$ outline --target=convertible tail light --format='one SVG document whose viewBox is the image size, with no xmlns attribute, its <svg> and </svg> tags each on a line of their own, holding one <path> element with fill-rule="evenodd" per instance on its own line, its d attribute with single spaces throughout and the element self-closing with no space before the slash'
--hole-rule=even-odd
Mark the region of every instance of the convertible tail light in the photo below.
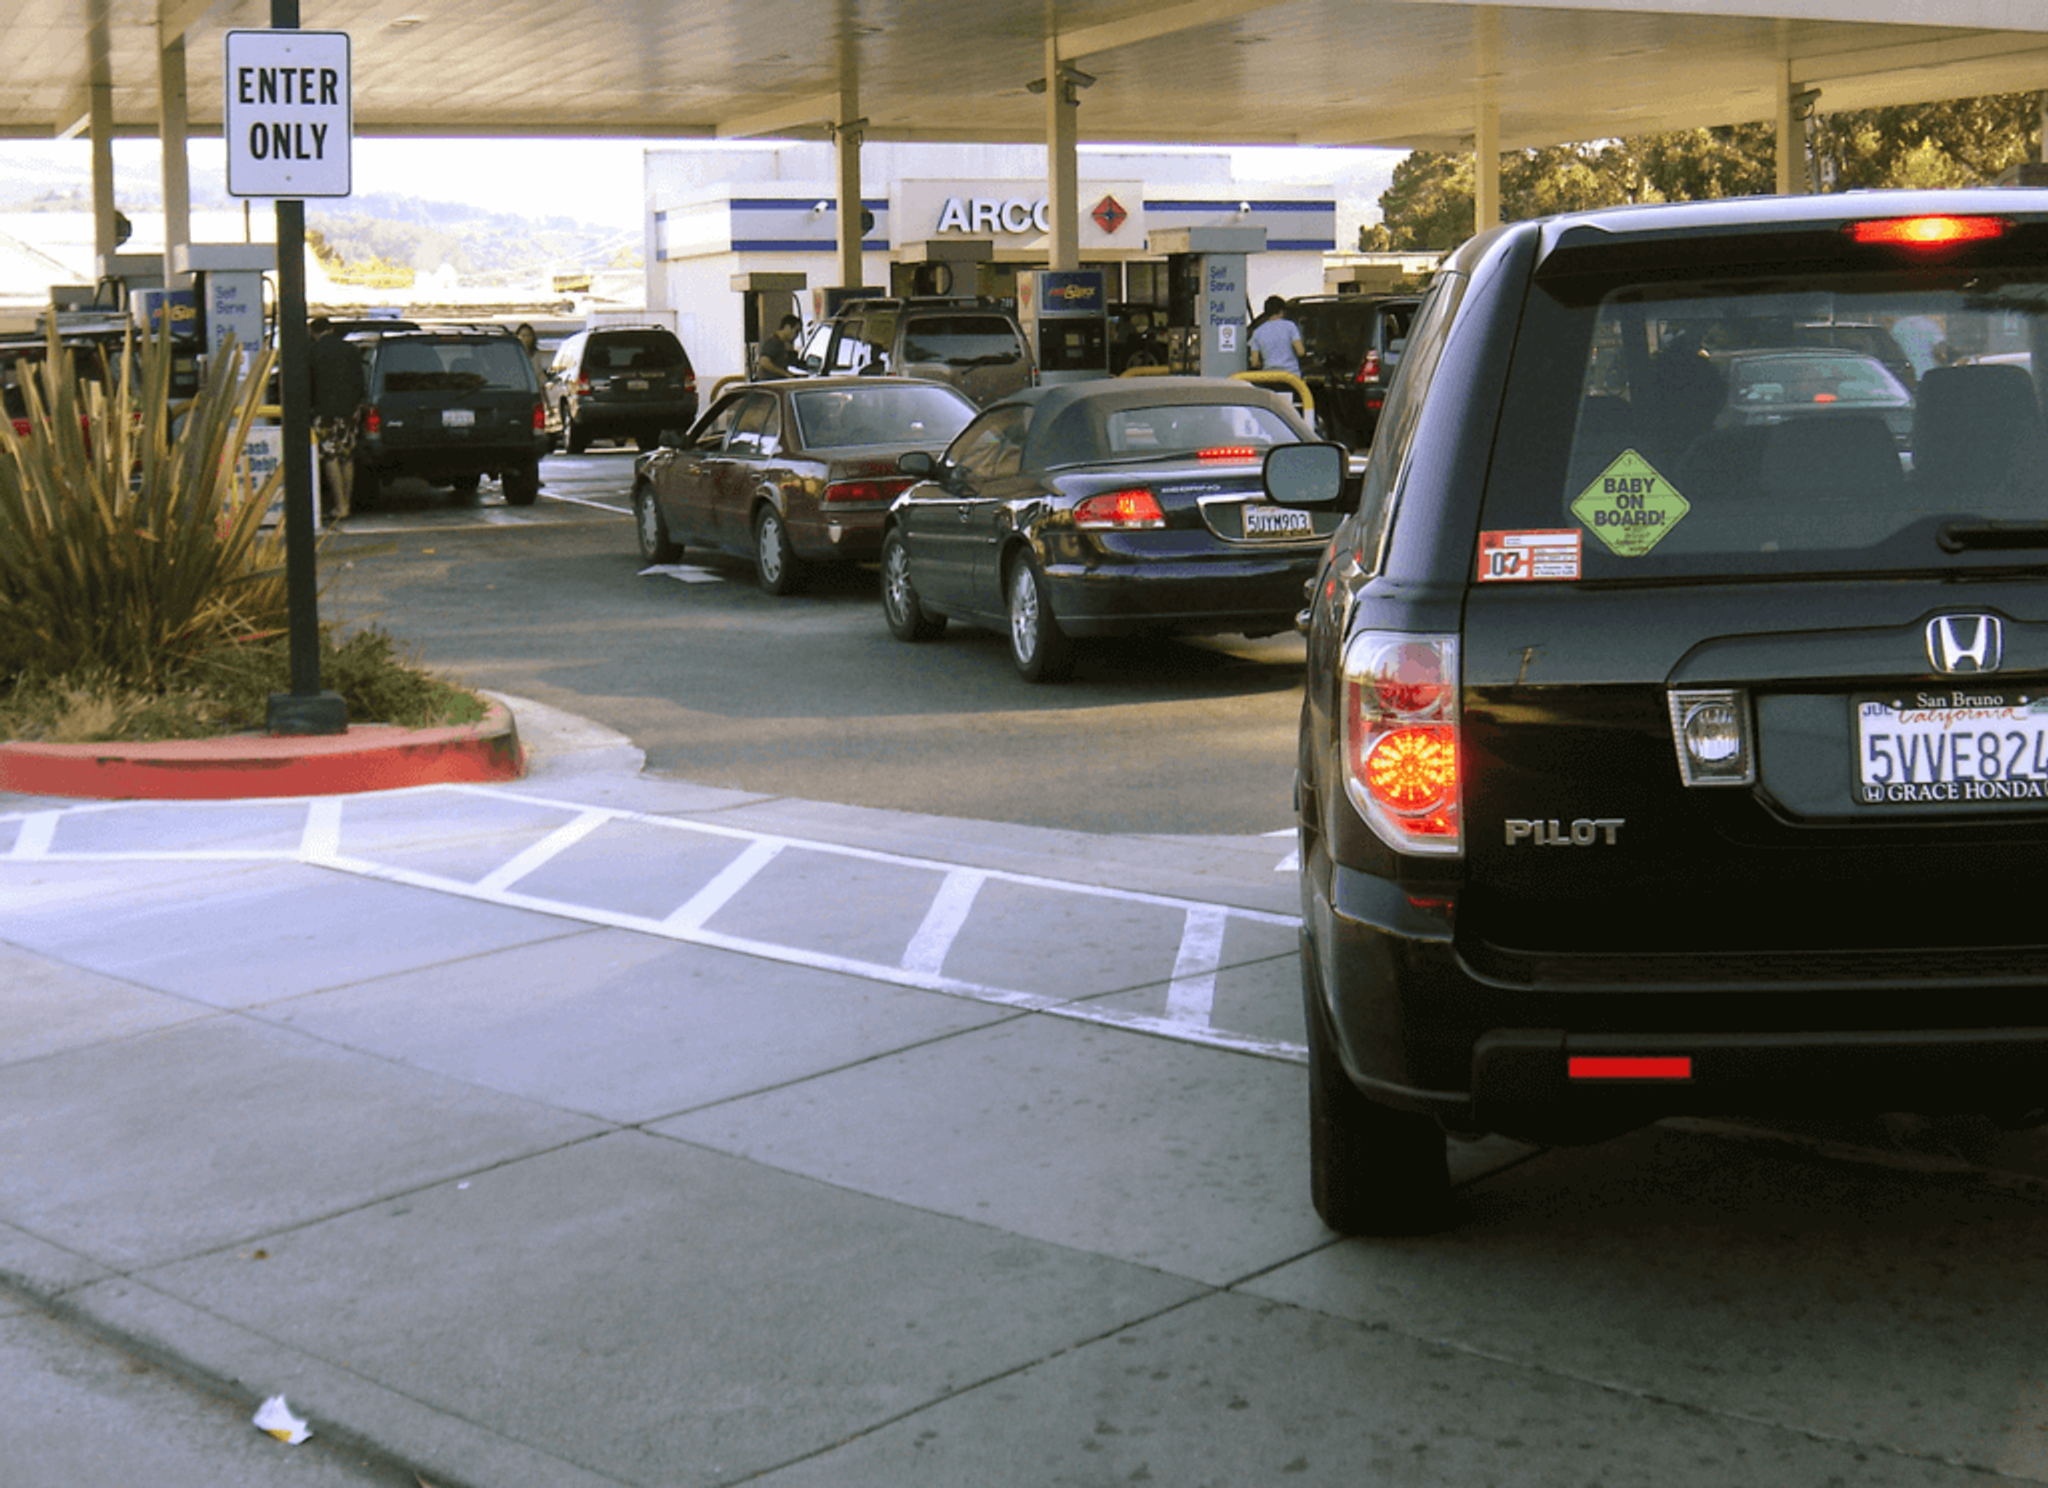
<svg viewBox="0 0 2048 1488">
<path fill-rule="evenodd" d="M 365 408 L 363 428 L 365 433 L 375 435 L 381 432 L 383 422 L 380 409 L 374 404 L 370 404 Z"/>
<path fill-rule="evenodd" d="M 1378 349 L 1371 349 L 1366 352 L 1354 379 L 1357 384 L 1364 384 L 1378 379 L 1381 373 L 1381 357 Z"/>
<path fill-rule="evenodd" d="M 1085 498 L 1074 509 L 1074 525 L 1081 529 L 1155 529 L 1167 526 L 1165 515 L 1154 494 L 1147 488 L 1132 488 Z"/>
<path fill-rule="evenodd" d="M 1938 248 L 2001 237 L 2009 226 L 2004 219 L 1990 216 L 1928 215 L 1923 216 L 1862 221 L 1850 224 L 1847 230 L 1855 243 L 1917 248 Z"/>
<path fill-rule="evenodd" d="M 1457 637 L 1362 631 L 1346 647 L 1342 677 L 1344 770 L 1347 794 L 1376 835 L 1400 852 L 1454 855 L 1462 850 Z"/>
<path fill-rule="evenodd" d="M 1214 463 L 1231 462 L 1235 463 L 1254 462 L 1260 459 L 1262 451 L 1257 447 L 1248 445 L 1235 445 L 1205 448 L 1197 453 L 1200 461 Z"/>
<path fill-rule="evenodd" d="M 858 502 L 875 502 L 892 500 L 912 483 L 908 478 L 870 479 L 836 480 L 827 484 L 822 499 L 824 503 Z"/>
</svg>

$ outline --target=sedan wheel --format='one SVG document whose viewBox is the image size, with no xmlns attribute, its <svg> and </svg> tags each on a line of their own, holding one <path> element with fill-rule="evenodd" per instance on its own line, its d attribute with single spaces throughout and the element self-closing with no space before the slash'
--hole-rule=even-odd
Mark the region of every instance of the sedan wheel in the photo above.
<svg viewBox="0 0 2048 1488">
<path fill-rule="evenodd" d="M 761 588 L 770 595 L 783 596 L 792 593 L 800 583 L 800 566 L 790 546 L 782 515 L 771 505 L 764 505 L 756 517 L 755 530 L 757 578 Z"/>
<path fill-rule="evenodd" d="M 1006 586 L 1012 659 L 1019 673 L 1026 681 L 1037 683 L 1065 680 L 1072 668 L 1072 642 L 1059 628 L 1047 599 L 1042 577 L 1029 555 L 1020 555 L 1013 563 Z"/>
<path fill-rule="evenodd" d="M 651 485 L 643 482 L 635 486 L 633 498 L 639 549 L 643 561 L 652 564 L 674 563 L 682 555 L 683 547 L 672 539 Z"/>
<path fill-rule="evenodd" d="M 910 577 L 907 547 L 900 530 L 892 530 L 884 540 L 882 555 L 882 596 L 888 629 L 895 638 L 909 643 L 936 639 L 946 628 L 946 617 L 928 615 L 922 607 Z"/>
</svg>

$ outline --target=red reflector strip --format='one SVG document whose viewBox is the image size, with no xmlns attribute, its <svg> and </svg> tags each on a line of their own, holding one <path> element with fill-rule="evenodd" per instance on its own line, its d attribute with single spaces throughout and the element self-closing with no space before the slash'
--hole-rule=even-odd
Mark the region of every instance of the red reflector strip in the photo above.
<svg viewBox="0 0 2048 1488">
<path fill-rule="evenodd" d="M 1690 1056 L 1644 1057 L 1614 1056 L 1571 1056 L 1568 1061 L 1569 1078 L 1576 1080 L 1688 1080 L 1692 1078 L 1692 1062 Z"/>
<path fill-rule="evenodd" d="M 1995 217 L 1940 215 L 1866 221 L 1851 224 L 1848 231 L 1856 243 L 1914 247 L 1936 247 L 1995 238 L 2003 235 L 2007 225 L 2003 219 Z"/>
</svg>

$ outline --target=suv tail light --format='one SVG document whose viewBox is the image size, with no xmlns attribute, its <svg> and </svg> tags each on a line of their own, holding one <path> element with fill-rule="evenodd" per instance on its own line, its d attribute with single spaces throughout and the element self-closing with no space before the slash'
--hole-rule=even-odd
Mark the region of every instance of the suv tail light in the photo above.
<svg viewBox="0 0 2048 1488">
<path fill-rule="evenodd" d="M 575 386 L 575 392 L 577 396 L 584 397 L 590 396 L 592 387 L 589 377 L 585 374 L 579 373 Z"/>
<path fill-rule="evenodd" d="M 1859 221 L 1850 225 L 1847 231 L 1854 242 L 1914 248 L 1938 248 L 2003 236 L 2007 226 L 2003 218 L 1984 216 L 1928 215 L 1913 217 Z"/>
<path fill-rule="evenodd" d="M 1164 528 L 1167 524 L 1164 513 L 1153 493 L 1147 488 L 1133 488 L 1089 497 L 1078 503 L 1073 512 L 1074 526 L 1083 530 Z"/>
<path fill-rule="evenodd" d="M 1342 684 L 1342 744 L 1346 794 L 1376 835 L 1399 852 L 1446 855 L 1462 851 L 1457 641 L 1455 635 L 1360 632 L 1346 646 Z"/>
<path fill-rule="evenodd" d="M 697 381 L 693 370 L 686 370 L 683 375 L 683 387 L 686 393 L 695 394 L 697 387 Z"/>
<path fill-rule="evenodd" d="M 1381 373 L 1381 356 L 1377 349 L 1367 350 L 1355 377 L 1355 383 L 1364 384 L 1378 379 Z"/>
<path fill-rule="evenodd" d="M 543 403 L 536 401 L 532 409 L 531 426 L 534 433 L 544 433 L 546 422 L 545 407 Z"/>
<path fill-rule="evenodd" d="M 381 410 L 374 404 L 370 404 L 365 408 L 363 427 L 366 434 L 375 435 L 381 433 L 382 423 Z"/>
</svg>

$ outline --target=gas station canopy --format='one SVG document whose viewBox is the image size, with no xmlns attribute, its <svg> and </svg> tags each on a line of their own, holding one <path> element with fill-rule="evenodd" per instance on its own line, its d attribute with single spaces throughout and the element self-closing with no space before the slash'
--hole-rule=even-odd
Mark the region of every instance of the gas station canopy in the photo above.
<svg viewBox="0 0 2048 1488">
<path fill-rule="evenodd" d="M 1080 140 L 1472 149 L 1475 134 L 1504 149 L 1784 116 L 1787 98 L 1825 111 L 2048 87 L 2048 6 L 2005 0 L 1608 0 L 1493 6 L 1450 0 L 980 0 L 409 0 L 300 0 L 300 25 L 351 34 L 357 133 L 424 136 L 619 135 L 659 138 L 816 137 L 841 124 L 870 140 L 1039 141 L 1046 138 L 1043 80 L 1054 61 L 1078 105 Z M 53 138 L 100 128 L 121 135 L 156 135 L 164 111 L 165 53 L 183 52 L 176 65 L 192 134 L 220 127 L 222 33 L 270 25 L 269 0 L 9 0 L 0 61 L 0 137 Z"/>
</svg>

